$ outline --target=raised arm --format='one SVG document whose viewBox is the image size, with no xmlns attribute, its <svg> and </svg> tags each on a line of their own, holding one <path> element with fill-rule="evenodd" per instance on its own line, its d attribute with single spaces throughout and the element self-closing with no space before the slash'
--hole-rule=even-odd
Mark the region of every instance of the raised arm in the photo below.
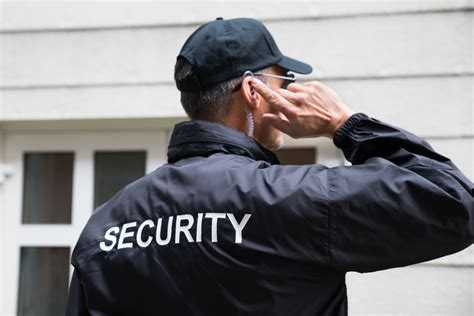
<svg viewBox="0 0 474 316">
<path fill-rule="evenodd" d="M 366 272 L 408 265 L 433 259 L 457 252 L 471 245 L 474 241 L 474 214 L 473 185 L 449 159 L 435 152 L 427 142 L 404 130 L 387 124 L 361 113 L 356 113 L 335 134 L 334 143 L 342 149 L 347 159 L 352 162 L 354 166 L 336 167 L 328 170 L 330 230 L 329 244 L 333 267 L 340 270 Z"/>
<path fill-rule="evenodd" d="M 457 252 L 471 245 L 474 241 L 474 216 L 473 183 L 447 158 L 435 152 L 427 142 L 411 133 L 360 113 L 355 114 L 340 99 L 334 91 L 319 82 L 311 82 L 304 85 L 292 84 L 285 90 L 273 91 L 259 81 L 254 79 L 255 90 L 283 115 L 265 114 L 266 119 L 277 128 L 295 138 L 323 136 L 333 138 L 335 145 L 342 149 L 345 156 L 353 165 L 326 169 L 328 218 L 329 226 L 328 247 L 331 264 L 336 270 L 367 272 L 408 265 L 436 258 Z"/>
</svg>

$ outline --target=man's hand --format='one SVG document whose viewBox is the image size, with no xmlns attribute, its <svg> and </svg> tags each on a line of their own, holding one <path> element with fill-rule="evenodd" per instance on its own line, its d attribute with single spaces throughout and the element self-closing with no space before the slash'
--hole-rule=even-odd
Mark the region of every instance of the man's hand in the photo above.
<svg viewBox="0 0 474 316">
<path fill-rule="evenodd" d="M 273 90 L 256 78 L 252 78 L 252 83 L 256 91 L 275 109 L 280 112 L 279 115 L 271 113 L 265 113 L 262 119 L 293 138 L 315 137 L 322 136 L 332 138 L 339 127 L 343 125 L 351 115 L 355 113 L 344 104 L 336 93 L 328 87 L 317 81 L 308 82 L 303 85 L 293 83 L 288 86 L 288 90 L 283 89 Z"/>
</svg>

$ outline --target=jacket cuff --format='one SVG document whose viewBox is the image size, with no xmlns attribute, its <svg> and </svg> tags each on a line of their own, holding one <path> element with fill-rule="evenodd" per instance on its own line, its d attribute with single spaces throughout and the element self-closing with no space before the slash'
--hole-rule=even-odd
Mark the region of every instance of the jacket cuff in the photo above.
<svg viewBox="0 0 474 316">
<path fill-rule="evenodd" d="M 333 140 L 334 145 L 338 147 L 339 148 L 341 148 L 347 143 L 351 133 L 353 132 L 353 128 L 359 124 L 362 120 L 369 119 L 369 116 L 361 112 L 359 112 L 354 114 L 338 129 L 334 135 Z"/>
</svg>

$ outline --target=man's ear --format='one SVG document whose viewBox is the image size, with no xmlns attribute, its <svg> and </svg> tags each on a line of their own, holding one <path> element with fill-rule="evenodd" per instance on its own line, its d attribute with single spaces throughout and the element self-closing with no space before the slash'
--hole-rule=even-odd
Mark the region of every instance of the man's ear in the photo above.
<svg viewBox="0 0 474 316">
<path fill-rule="evenodd" d="M 255 109 L 259 107 L 261 99 L 261 97 L 254 88 L 252 84 L 252 77 L 250 76 L 245 76 L 242 82 L 241 91 L 241 92 L 244 99 L 248 105 Z"/>
</svg>

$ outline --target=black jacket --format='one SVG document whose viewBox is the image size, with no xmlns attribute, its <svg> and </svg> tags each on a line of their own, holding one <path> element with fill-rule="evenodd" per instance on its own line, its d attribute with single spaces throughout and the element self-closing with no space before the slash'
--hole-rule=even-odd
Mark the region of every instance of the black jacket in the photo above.
<svg viewBox="0 0 474 316">
<path fill-rule="evenodd" d="M 219 124 L 202 121 L 183 122 L 175 126 L 169 146 L 168 163 L 125 187 L 95 211 L 83 231 L 72 255 L 72 263 L 75 269 L 69 295 L 68 314 L 119 315 L 347 315 L 347 301 L 345 275 L 347 271 L 369 272 L 414 264 L 457 252 L 471 245 L 474 239 L 473 183 L 463 175 L 449 159 L 435 152 L 427 142 L 408 132 L 357 112 L 337 132 L 333 140 L 353 165 L 329 168 L 320 164 L 299 166 L 280 165 L 275 155 L 239 131 Z"/>
</svg>

